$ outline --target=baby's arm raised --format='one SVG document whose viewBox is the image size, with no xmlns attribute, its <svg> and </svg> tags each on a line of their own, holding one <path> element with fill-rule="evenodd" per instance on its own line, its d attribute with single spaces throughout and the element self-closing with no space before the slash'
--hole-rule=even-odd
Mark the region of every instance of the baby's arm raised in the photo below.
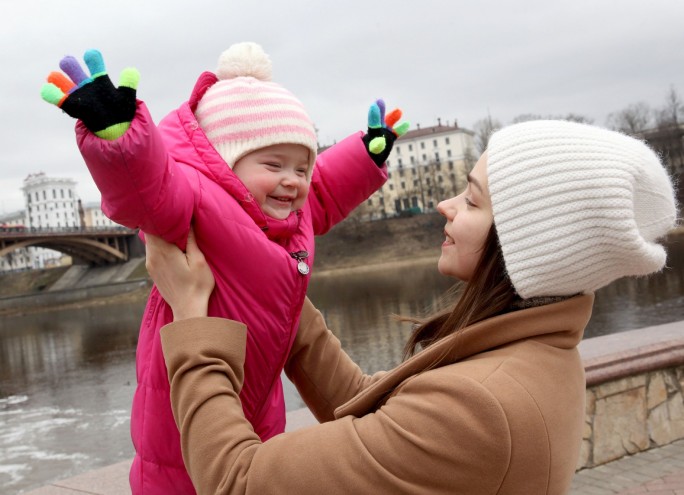
<svg viewBox="0 0 684 495">
<path fill-rule="evenodd" d="M 370 106 L 368 117 L 368 132 L 364 134 L 359 132 L 332 146 L 319 155 L 312 176 L 311 190 L 308 200 L 311 209 L 315 234 L 320 235 L 345 218 L 359 205 L 366 200 L 385 183 L 387 176 L 385 164 L 396 138 L 407 132 L 409 124 L 405 122 L 397 126 L 394 126 L 401 117 L 401 110 L 395 109 L 385 117 L 385 105 L 383 100 L 378 100 Z"/>
<path fill-rule="evenodd" d="M 188 180 L 168 153 L 161 137 L 144 103 L 135 99 L 139 76 L 137 69 L 129 68 L 122 70 L 119 88 L 114 87 L 106 72 L 102 56 L 97 50 L 88 50 L 83 58 L 92 75 L 87 76 L 74 57 L 65 57 L 59 64 L 69 78 L 58 72 L 51 73 L 41 91 L 42 98 L 79 120 L 76 126 L 77 143 L 92 176 L 102 195 L 102 207 L 105 214 L 114 221 L 131 228 L 138 228 L 180 245 L 184 245 L 194 206 L 194 196 Z"/>
</svg>

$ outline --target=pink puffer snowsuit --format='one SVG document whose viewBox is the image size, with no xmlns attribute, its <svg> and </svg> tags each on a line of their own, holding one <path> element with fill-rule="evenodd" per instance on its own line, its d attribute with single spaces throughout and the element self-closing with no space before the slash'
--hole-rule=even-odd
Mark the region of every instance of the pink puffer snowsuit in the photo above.
<svg viewBox="0 0 684 495">
<path fill-rule="evenodd" d="M 214 273 L 216 284 L 209 306 L 209 315 L 243 321 L 249 329 L 245 365 L 245 383 L 240 395 L 246 417 L 263 441 L 285 430 L 285 407 L 280 375 L 295 334 L 310 275 L 301 275 L 291 252 L 308 252 L 307 264 L 313 264 L 314 236 L 325 233 L 382 185 L 386 179 L 386 169 L 377 167 L 368 155 L 359 133 L 351 136 L 320 155 L 314 168 L 309 196 L 303 208 L 282 221 L 266 217 L 245 187 L 214 149 L 194 117 L 194 106 L 215 79 L 204 73 L 197 82 L 191 99 L 155 125 L 144 103 L 138 102 L 136 115 L 129 130 L 117 140 L 107 141 L 94 136 L 79 122 L 77 126 L 77 139 L 80 150 L 101 193 L 103 212 L 115 222 L 153 234 L 184 247 L 191 222 L 198 244 Z M 136 359 L 138 384 L 132 405 L 131 432 L 136 452 L 130 475 L 132 494 L 191 494 L 195 492 L 182 460 L 179 434 L 172 415 L 167 374 L 160 342 L 159 328 L 173 320 L 171 310 L 153 286 L 141 324 Z"/>
</svg>

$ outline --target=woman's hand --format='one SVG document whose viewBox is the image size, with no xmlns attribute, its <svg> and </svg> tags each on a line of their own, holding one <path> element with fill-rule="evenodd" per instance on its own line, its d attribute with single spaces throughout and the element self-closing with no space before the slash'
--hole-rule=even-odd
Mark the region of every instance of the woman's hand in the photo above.
<svg viewBox="0 0 684 495">
<path fill-rule="evenodd" d="M 169 243 L 158 237 L 151 235 L 146 235 L 146 268 L 162 296 L 172 309 L 175 321 L 195 317 L 202 317 L 207 316 L 208 301 L 216 283 L 211 270 L 196 243 L 192 228 L 189 234 L 185 254 L 176 245 Z"/>
</svg>

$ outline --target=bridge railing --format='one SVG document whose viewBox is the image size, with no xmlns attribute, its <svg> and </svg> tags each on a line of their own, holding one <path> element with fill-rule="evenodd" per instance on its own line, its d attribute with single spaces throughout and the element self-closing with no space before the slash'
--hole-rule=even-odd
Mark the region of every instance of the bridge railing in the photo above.
<svg viewBox="0 0 684 495">
<path fill-rule="evenodd" d="M 82 234 L 89 235 L 97 234 L 104 235 L 128 235 L 136 233 L 137 229 L 131 229 L 121 226 L 73 227 L 37 227 L 15 226 L 0 226 L 0 237 L 11 237 L 15 238 L 19 237 L 40 236 L 56 236 L 68 234 L 74 234 L 78 235 Z"/>
</svg>

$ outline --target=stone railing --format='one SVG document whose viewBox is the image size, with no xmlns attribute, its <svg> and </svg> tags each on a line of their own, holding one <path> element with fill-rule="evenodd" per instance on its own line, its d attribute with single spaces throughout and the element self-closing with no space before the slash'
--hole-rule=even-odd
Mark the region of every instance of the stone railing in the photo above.
<svg viewBox="0 0 684 495">
<path fill-rule="evenodd" d="M 600 465 L 640 451 L 667 444 L 684 437 L 684 321 L 593 338 L 582 341 L 579 347 L 585 365 L 587 382 L 586 401 L 586 418 L 582 449 L 577 469 Z"/>
</svg>

